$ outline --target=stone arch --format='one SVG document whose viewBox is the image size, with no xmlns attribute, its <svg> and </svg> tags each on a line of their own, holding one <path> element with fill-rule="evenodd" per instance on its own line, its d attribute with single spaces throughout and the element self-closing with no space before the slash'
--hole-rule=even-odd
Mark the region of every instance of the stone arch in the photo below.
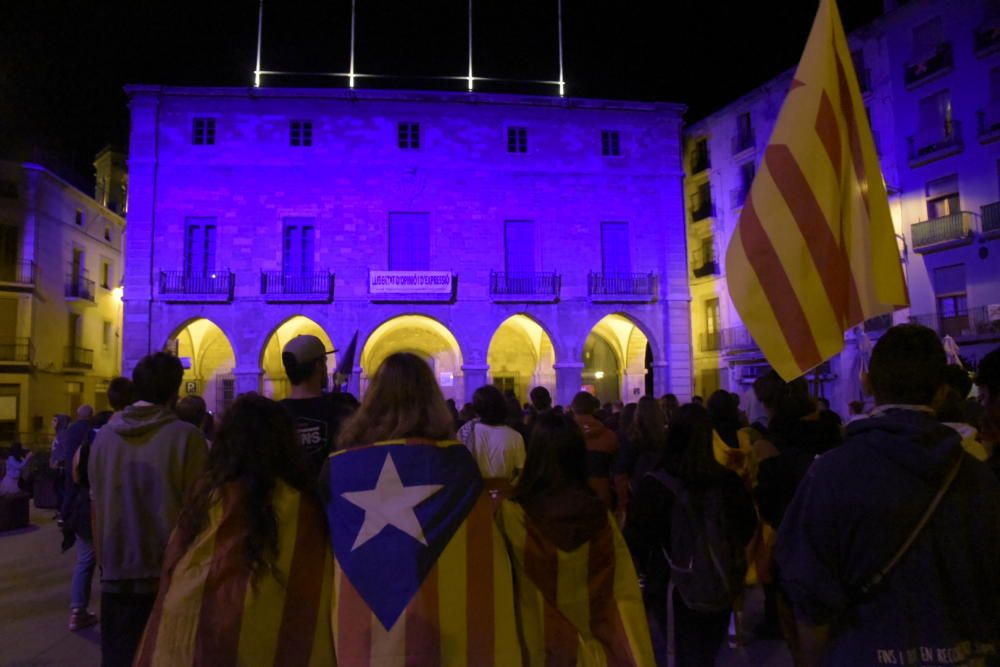
<svg viewBox="0 0 1000 667">
<path fill-rule="evenodd" d="M 213 321 L 207 318 L 200 317 L 191 319 L 177 327 L 166 341 L 165 349 L 174 353 L 181 359 L 185 369 L 180 395 L 197 394 L 203 397 L 210 410 L 219 413 L 224 412 L 235 398 L 236 390 L 234 371 L 237 366 L 236 352 L 229 336 Z"/>
<path fill-rule="evenodd" d="M 527 401 L 528 393 L 533 386 L 545 386 L 554 396 L 556 379 L 554 367 L 557 357 L 552 337 L 543 325 L 528 314 L 518 313 L 507 318 L 498 325 L 490 339 L 487 356 L 491 381 L 504 389 L 512 389 L 522 403 Z"/>
<path fill-rule="evenodd" d="M 445 397 L 460 401 L 464 395 L 463 376 L 463 357 L 461 348 L 456 337 L 448 327 L 436 319 L 424 314 L 415 313 L 396 315 L 382 322 L 367 336 L 361 348 L 360 365 L 362 369 L 361 393 L 366 389 L 368 380 L 377 370 L 386 357 L 397 352 L 412 352 L 425 359 L 433 370 Z"/>
<path fill-rule="evenodd" d="M 647 377 L 653 360 L 657 357 L 656 345 L 648 327 L 639 319 L 629 313 L 615 312 L 606 315 L 593 325 L 584 344 L 583 355 L 583 384 L 591 386 L 602 401 L 612 400 L 633 401 L 651 390 Z M 607 350 L 614 356 L 609 358 Z"/>
<path fill-rule="evenodd" d="M 263 374 L 263 394 L 275 400 L 285 399 L 291 390 L 281 359 L 281 352 L 285 344 L 294 337 L 301 335 L 313 335 L 319 338 L 329 351 L 334 348 L 331 338 L 323 327 L 314 320 L 304 315 L 298 314 L 287 318 L 272 330 L 264 342 L 259 355 L 260 368 Z M 333 354 L 328 356 L 328 366 L 331 374 L 335 367 L 337 355 Z"/>
</svg>

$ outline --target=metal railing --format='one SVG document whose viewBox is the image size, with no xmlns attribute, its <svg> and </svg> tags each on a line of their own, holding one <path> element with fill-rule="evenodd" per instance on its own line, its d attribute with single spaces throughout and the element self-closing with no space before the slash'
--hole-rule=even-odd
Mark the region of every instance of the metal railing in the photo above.
<svg viewBox="0 0 1000 667">
<path fill-rule="evenodd" d="M 884 331 L 892 327 L 893 325 L 893 313 L 887 313 L 885 314 L 870 318 L 863 323 L 863 330 L 867 333 L 874 333 Z"/>
<path fill-rule="evenodd" d="M 699 278 L 711 275 L 716 275 L 720 272 L 714 249 L 714 247 L 708 249 L 700 248 L 696 249 L 693 254 L 691 267 L 693 276 Z"/>
<path fill-rule="evenodd" d="M 326 272 L 320 272 L 303 275 L 288 274 L 281 271 L 261 271 L 261 294 L 268 295 L 303 295 L 326 296 L 332 294 L 333 274 Z"/>
<path fill-rule="evenodd" d="M 1000 48 L 1000 30 L 997 25 L 985 25 L 985 24 L 974 30 L 974 51 L 976 55 L 984 55 L 996 48 Z"/>
<path fill-rule="evenodd" d="M 990 313 L 987 306 L 969 307 L 966 312 L 954 316 L 944 317 L 936 313 L 911 315 L 909 319 L 911 323 L 920 324 L 932 329 L 941 336 L 950 335 L 955 338 L 1000 335 L 1000 319 L 990 319 Z"/>
<path fill-rule="evenodd" d="M 700 336 L 701 342 L 700 347 L 701 351 L 717 351 L 721 349 L 722 336 L 720 331 L 715 331 L 711 332 L 702 332 Z"/>
<path fill-rule="evenodd" d="M 995 202 L 981 207 L 981 224 L 983 234 L 990 234 L 1000 232 L 1000 202 Z"/>
<path fill-rule="evenodd" d="M 67 298 L 80 299 L 95 302 L 95 282 L 81 275 L 68 274 L 66 280 L 66 286 L 65 295 Z"/>
<path fill-rule="evenodd" d="M 65 361 L 64 365 L 71 368 L 90 369 L 93 367 L 93 359 L 94 351 L 91 349 L 72 346 L 66 347 Z"/>
<path fill-rule="evenodd" d="M 490 272 L 490 296 L 544 296 L 559 297 L 561 285 L 561 275 L 551 272 Z"/>
<path fill-rule="evenodd" d="M 232 295 L 234 275 L 226 269 L 204 274 L 189 274 L 182 271 L 160 271 L 159 290 L 161 294 L 176 295 Z"/>
<path fill-rule="evenodd" d="M 0 283 L 35 284 L 35 263 L 28 261 L 26 262 L 19 262 L 0 264 Z"/>
<path fill-rule="evenodd" d="M 735 155 L 751 148 L 755 146 L 755 134 L 752 130 L 748 132 L 739 132 L 731 138 L 731 151 L 733 155 Z"/>
<path fill-rule="evenodd" d="M 588 293 L 591 297 L 598 296 L 620 296 L 653 298 L 656 294 L 656 276 L 652 273 L 602 273 L 590 272 L 588 276 Z"/>
<path fill-rule="evenodd" d="M 950 42 L 943 42 L 931 54 L 912 60 L 905 65 L 904 76 L 904 82 L 906 86 L 914 86 L 926 80 L 939 72 L 949 69 L 953 66 L 953 59 L 952 46 Z"/>
<path fill-rule="evenodd" d="M 953 214 L 933 219 L 911 225 L 911 233 L 914 251 L 918 251 L 939 245 L 965 239 L 970 237 L 975 226 L 975 214 L 968 212 L 960 212 Z"/>
<path fill-rule="evenodd" d="M 913 136 L 908 137 L 909 155 L 910 162 L 923 162 L 935 158 L 938 153 L 950 152 L 961 149 L 963 145 L 961 123 L 955 119 L 933 127 L 920 129 Z"/>
<path fill-rule="evenodd" d="M 15 337 L 17 338 L 0 338 L 0 362 L 32 363 L 34 360 L 34 348 L 33 344 L 29 338 Z"/>
<path fill-rule="evenodd" d="M 737 327 L 727 328 L 721 331 L 722 337 L 722 349 L 730 352 L 744 350 L 754 350 L 758 349 L 758 345 L 750 334 L 746 327 L 741 326 Z"/>
</svg>

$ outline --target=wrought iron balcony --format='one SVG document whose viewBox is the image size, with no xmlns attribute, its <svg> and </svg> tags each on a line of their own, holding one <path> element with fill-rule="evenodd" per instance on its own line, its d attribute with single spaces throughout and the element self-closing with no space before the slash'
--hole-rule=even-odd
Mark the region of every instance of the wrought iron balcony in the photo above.
<svg viewBox="0 0 1000 667">
<path fill-rule="evenodd" d="M 905 65 L 904 76 L 904 82 L 907 88 L 912 88 L 935 78 L 951 70 L 953 66 L 953 59 L 952 46 L 950 42 L 942 42 L 933 52 L 912 60 Z"/>
<path fill-rule="evenodd" d="M 334 283 L 334 275 L 328 272 L 320 272 L 302 275 L 298 274 L 291 274 L 280 271 L 261 271 L 261 294 L 271 300 L 300 301 L 328 301 L 332 299 Z"/>
<path fill-rule="evenodd" d="M 921 253 L 942 249 L 971 242 L 977 216 L 969 212 L 961 212 L 917 223 L 911 226 L 912 243 L 914 251 Z"/>
<path fill-rule="evenodd" d="M 588 295 L 592 301 L 619 301 L 642 302 L 655 300 L 657 293 L 657 279 L 654 273 L 601 273 L 591 272 L 588 276 Z"/>
<path fill-rule="evenodd" d="M 722 338 L 721 336 L 722 349 L 728 353 L 748 352 L 758 350 L 759 347 L 750 334 L 746 327 L 740 326 L 721 330 Z"/>
<path fill-rule="evenodd" d="M 978 112 L 978 133 L 980 142 L 985 144 L 1000 139 L 1000 100 L 993 100 L 986 107 Z"/>
<path fill-rule="evenodd" d="M 893 313 L 887 313 L 871 318 L 870 318 L 863 323 L 863 328 L 866 333 L 876 333 L 884 331 L 892 327 L 893 325 Z"/>
<path fill-rule="evenodd" d="M 991 313 L 988 306 L 970 307 L 966 311 L 953 316 L 946 317 L 936 313 L 914 315 L 910 316 L 910 322 L 931 328 L 941 336 L 950 335 L 954 338 L 959 339 L 978 338 L 985 337 L 990 338 L 1000 336 L 1000 313 L 995 311 Z"/>
<path fill-rule="evenodd" d="M 68 368 L 89 369 L 93 369 L 93 357 L 94 351 L 91 349 L 72 346 L 68 346 L 66 352 L 64 366 Z"/>
<path fill-rule="evenodd" d="M 732 154 L 735 155 L 752 148 L 755 146 L 755 134 L 752 130 L 747 132 L 739 132 L 731 138 L 731 144 Z"/>
<path fill-rule="evenodd" d="M 1000 24 L 995 24 L 991 25 L 984 25 L 974 30 L 974 51 L 977 56 L 982 57 L 1000 49 Z"/>
<path fill-rule="evenodd" d="M 227 270 L 220 270 L 207 273 L 194 274 L 183 271 L 160 271 L 159 290 L 160 294 L 170 297 L 201 298 L 207 298 L 211 300 L 227 300 L 232 298 L 234 283 L 234 275 Z"/>
<path fill-rule="evenodd" d="M 699 278 L 719 274 L 719 268 L 713 246 L 713 248 L 707 251 L 703 248 L 696 249 L 693 254 L 691 263 L 692 273 L 695 278 Z"/>
<path fill-rule="evenodd" d="M 703 199 L 699 197 L 693 197 L 691 200 L 691 213 L 692 221 L 695 222 L 712 217 L 716 214 L 711 198 Z"/>
<path fill-rule="evenodd" d="M 68 274 L 66 278 L 66 282 L 65 297 L 69 299 L 88 301 L 92 303 L 95 302 L 95 282 L 81 275 Z"/>
<path fill-rule="evenodd" d="M 909 161 L 911 168 L 961 152 L 963 145 L 960 121 L 948 121 L 936 126 L 920 129 L 915 135 L 908 138 L 909 150 Z"/>
<path fill-rule="evenodd" d="M 34 348 L 33 344 L 29 338 L 0 338 L 0 365 L 8 364 L 31 364 L 34 360 Z"/>
<path fill-rule="evenodd" d="M 8 263 L 0 264 L 0 286 L 7 287 L 30 287 L 35 285 L 35 266 L 34 262 L 14 262 Z"/>
<path fill-rule="evenodd" d="M 490 294 L 494 301 L 554 301 L 559 298 L 561 287 L 561 277 L 558 273 L 546 272 L 490 272 Z"/>
<path fill-rule="evenodd" d="M 984 236 L 992 236 L 1000 234 L 1000 202 L 995 202 L 981 207 L 982 216 L 981 218 L 982 232 Z"/>
<path fill-rule="evenodd" d="M 700 336 L 700 350 L 706 352 L 721 350 L 721 341 L 722 337 L 720 331 L 715 331 L 711 332 L 702 332 Z"/>
</svg>

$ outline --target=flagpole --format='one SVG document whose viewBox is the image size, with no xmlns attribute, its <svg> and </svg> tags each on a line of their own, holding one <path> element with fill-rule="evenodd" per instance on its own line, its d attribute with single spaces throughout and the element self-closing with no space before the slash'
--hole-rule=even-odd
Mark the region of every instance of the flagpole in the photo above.
<svg viewBox="0 0 1000 667">
<path fill-rule="evenodd" d="M 562 17 L 562 0 L 557 0 L 558 37 L 559 61 L 559 93 L 560 97 L 564 97 L 565 93 L 564 66 L 563 63 L 563 40 Z"/>
<path fill-rule="evenodd" d="M 254 87 L 259 88 L 261 83 L 260 79 L 261 75 L 261 56 L 262 34 L 263 1 L 264 0 L 260 0 L 259 4 L 258 21 L 258 34 L 256 56 L 256 66 L 254 74 Z"/>
<path fill-rule="evenodd" d="M 472 0 L 468 0 L 468 91 L 473 92 L 473 42 L 472 31 L 473 27 L 472 20 Z"/>
<path fill-rule="evenodd" d="M 351 5 L 351 28 L 350 51 L 349 78 L 349 87 L 353 89 L 355 85 L 355 38 L 356 4 L 356 0 L 352 0 Z"/>
</svg>

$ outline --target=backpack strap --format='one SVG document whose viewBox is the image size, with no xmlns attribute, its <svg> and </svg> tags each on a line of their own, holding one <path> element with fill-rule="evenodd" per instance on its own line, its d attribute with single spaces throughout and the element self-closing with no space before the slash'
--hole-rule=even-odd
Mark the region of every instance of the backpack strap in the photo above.
<svg viewBox="0 0 1000 667">
<path fill-rule="evenodd" d="M 940 488 L 921 518 L 902 545 L 887 563 L 869 578 L 859 589 L 862 596 L 866 596 L 885 579 L 909 550 L 923 529 L 929 521 L 958 474 L 965 453 L 959 452 Z"/>
</svg>

